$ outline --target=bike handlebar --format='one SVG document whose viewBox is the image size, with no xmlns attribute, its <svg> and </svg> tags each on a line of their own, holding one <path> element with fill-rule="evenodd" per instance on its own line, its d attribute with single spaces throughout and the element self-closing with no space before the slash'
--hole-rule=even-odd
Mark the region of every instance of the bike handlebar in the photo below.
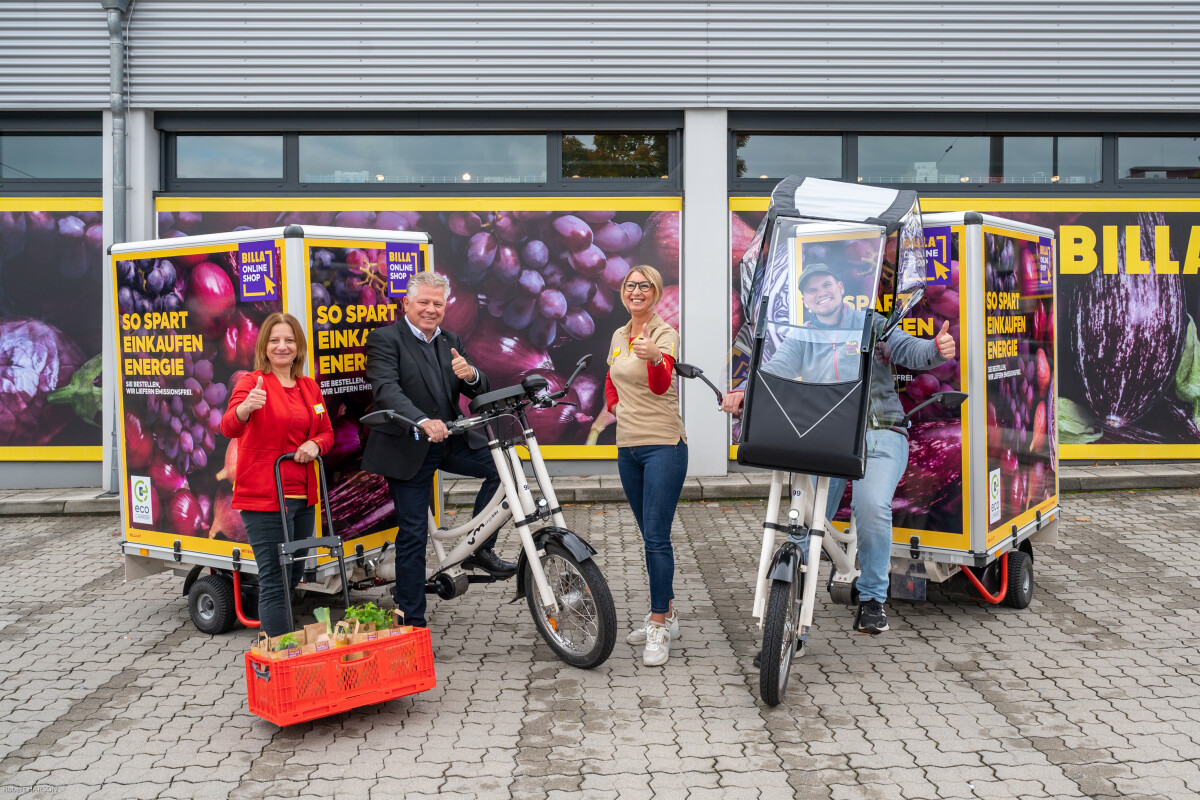
<svg viewBox="0 0 1200 800">
<path fill-rule="evenodd" d="M 723 393 L 708 379 L 704 376 L 703 372 L 700 368 L 688 363 L 677 361 L 674 366 L 675 372 L 685 378 L 698 378 L 714 392 L 720 405 L 724 398 Z"/>
<path fill-rule="evenodd" d="M 902 423 L 906 425 L 922 409 L 934 403 L 938 403 L 950 408 L 956 407 L 962 404 L 968 397 L 967 393 L 956 391 L 938 391 L 906 413 L 902 419 Z"/>
<path fill-rule="evenodd" d="M 566 395 L 577 378 L 590 363 L 591 354 L 580 357 L 573 372 L 567 380 L 562 390 L 552 393 L 547 392 L 545 385 L 534 391 L 525 390 L 526 397 L 518 401 L 511 407 L 484 411 L 469 417 L 462 417 L 445 423 L 450 435 L 459 435 L 492 419 L 511 414 L 515 411 L 533 406 L 548 408 L 557 405 L 557 401 Z M 418 423 L 397 412 L 387 409 L 379 409 L 363 416 L 358 420 L 363 424 L 370 426 L 392 423 L 406 426 L 410 429 L 414 439 L 419 439 L 423 435 L 427 435 Z M 508 388 L 518 388 L 519 384 Z"/>
</svg>

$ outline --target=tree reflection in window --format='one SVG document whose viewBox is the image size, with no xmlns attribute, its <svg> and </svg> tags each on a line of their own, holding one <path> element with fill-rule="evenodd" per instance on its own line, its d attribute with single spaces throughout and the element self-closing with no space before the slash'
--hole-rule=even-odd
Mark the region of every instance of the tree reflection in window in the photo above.
<svg viewBox="0 0 1200 800">
<path fill-rule="evenodd" d="M 575 134 L 562 136 L 563 178 L 667 178 L 669 170 L 668 153 L 668 136 L 664 133 L 615 133 L 589 135 Z"/>
</svg>

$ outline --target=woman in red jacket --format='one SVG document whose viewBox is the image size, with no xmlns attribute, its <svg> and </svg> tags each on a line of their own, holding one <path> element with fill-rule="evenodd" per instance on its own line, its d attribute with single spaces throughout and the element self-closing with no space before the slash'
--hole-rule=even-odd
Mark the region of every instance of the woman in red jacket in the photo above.
<svg viewBox="0 0 1200 800">
<path fill-rule="evenodd" d="M 301 374 L 307 352 L 306 341 L 298 320 L 289 314 L 273 313 L 263 322 L 256 345 L 254 371 L 245 375 L 234 388 L 220 426 L 223 436 L 240 439 L 232 505 L 240 511 L 258 568 L 260 629 L 272 637 L 293 631 L 292 620 L 286 619 L 285 593 L 297 585 L 303 570 L 290 568 L 286 589 L 280 567 L 277 546 L 285 541 L 274 478 L 274 464 L 280 455 L 293 452 L 296 459 L 283 462 L 281 471 L 290 539 L 307 538 L 313 535 L 318 488 L 314 458 L 332 446 L 334 435 L 319 389 L 313 379 Z"/>
</svg>

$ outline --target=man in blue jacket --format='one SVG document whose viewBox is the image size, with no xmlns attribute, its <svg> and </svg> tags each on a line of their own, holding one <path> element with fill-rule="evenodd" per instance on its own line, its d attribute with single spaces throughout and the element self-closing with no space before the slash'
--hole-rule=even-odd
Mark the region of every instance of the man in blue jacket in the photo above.
<svg viewBox="0 0 1200 800">
<path fill-rule="evenodd" d="M 866 464 L 863 478 L 855 482 L 851 508 L 857 521 L 860 601 L 854 624 L 857 630 L 875 634 L 889 630 L 884 605 L 888 591 L 892 534 L 892 499 L 908 460 L 908 440 L 903 408 L 895 389 L 891 363 L 911 370 L 928 370 L 955 356 L 956 348 L 946 322 L 932 340 L 919 339 L 897 329 L 875 347 L 876 368 L 872 369 L 866 443 Z M 769 358 L 764 357 L 760 368 L 779 377 L 806 382 L 834 383 L 858 380 L 868 313 L 872 330 L 877 334 L 886 323 L 882 315 L 857 310 L 845 300 L 845 286 L 832 269 L 823 264 L 811 264 L 804 268 L 799 286 L 808 318 L 804 325 L 793 329 Z M 847 483 L 844 479 L 830 479 L 826 518 L 833 518 Z M 737 389 L 727 394 L 721 408 L 733 414 L 741 409 L 745 391 Z"/>
</svg>

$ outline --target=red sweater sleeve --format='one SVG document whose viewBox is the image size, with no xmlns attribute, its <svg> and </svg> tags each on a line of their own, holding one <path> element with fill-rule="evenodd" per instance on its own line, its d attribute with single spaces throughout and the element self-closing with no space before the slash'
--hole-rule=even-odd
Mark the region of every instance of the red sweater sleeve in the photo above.
<svg viewBox="0 0 1200 800">
<path fill-rule="evenodd" d="M 257 378 L 264 373 L 253 371 L 243 376 L 235 386 L 229 397 L 226 411 L 221 420 L 220 428 L 222 435 L 228 438 L 237 438 L 242 436 L 250 422 L 242 422 L 236 415 L 236 409 L 244 400 L 257 383 Z"/>
<path fill-rule="evenodd" d="M 666 354 L 662 354 L 662 361 L 657 367 L 647 362 L 648 378 L 648 386 L 655 395 L 664 395 L 672 385 L 674 358 Z"/>
<path fill-rule="evenodd" d="M 311 378 L 306 378 L 321 407 L 323 413 L 316 414 L 316 433 L 311 439 L 317 444 L 319 453 L 326 454 L 333 446 L 335 439 L 330 419 L 323 398 L 317 385 Z"/>
<path fill-rule="evenodd" d="M 619 401 L 619 396 L 615 386 L 611 379 L 611 374 L 607 373 L 605 383 L 605 405 L 610 413 Z"/>
</svg>

